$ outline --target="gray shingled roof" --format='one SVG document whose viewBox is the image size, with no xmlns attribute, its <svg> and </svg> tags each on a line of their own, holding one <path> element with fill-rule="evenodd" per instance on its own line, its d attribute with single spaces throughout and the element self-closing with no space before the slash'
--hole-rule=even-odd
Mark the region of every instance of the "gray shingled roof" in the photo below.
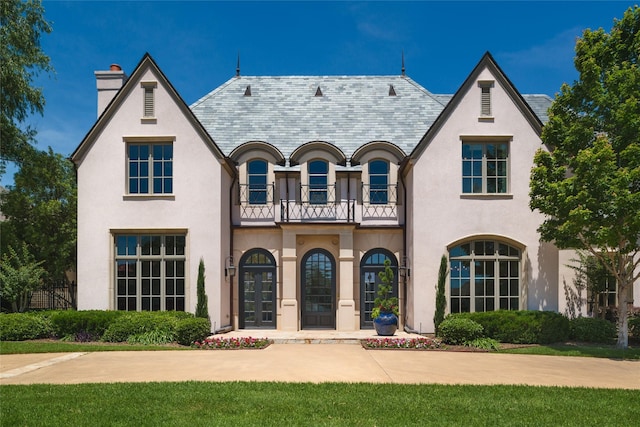
<svg viewBox="0 0 640 427">
<path fill-rule="evenodd" d="M 409 154 L 450 100 L 453 95 L 434 95 L 409 78 L 402 76 L 307 76 L 251 77 L 240 76 L 232 79 L 194 103 L 189 107 L 223 152 L 228 155 L 238 146 L 249 141 L 265 141 L 277 147 L 287 159 L 296 148 L 305 143 L 318 140 L 327 142 L 341 148 L 348 160 L 356 149 L 370 141 L 389 141 Z M 552 101 L 547 95 L 525 95 L 525 99 L 542 121 L 546 121 L 546 110 Z M 319 87 L 323 96 L 315 96 Z M 252 95 L 245 96 L 248 86 Z M 392 85 L 395 96 L 389 94 Z"/>
</svg>

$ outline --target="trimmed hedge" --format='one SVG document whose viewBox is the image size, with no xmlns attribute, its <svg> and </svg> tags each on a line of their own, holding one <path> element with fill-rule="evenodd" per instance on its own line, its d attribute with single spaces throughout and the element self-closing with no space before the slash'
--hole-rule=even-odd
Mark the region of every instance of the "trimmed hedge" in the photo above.
<svg viewBox="0 0 640 427">
<path fill-rule="evenodd" d="M 566 341 L 569 337 L 569 320 L 559 313 L 547 311 L 510 311 L 502 310 L 498 311 L 452 314 L 447 317 L 457 317 L 471 319 L 483 326 L 485 336 L 504 343 L 530 344 L 534 343 L 545 344 Z"/>
<path fill-rule="evenodd" d="M 640 338 L 640 315 L 636 315 L 638 316 L 631 317 L 629 318 L 628 323 L 629 333 L 635 337 L 636 337 Z"/>
<path fill-rule="evenodd" d="M 91 310 L 83 311 L 66 310 L 23 313 L 0 314 L 0 340 L 13 341 L 53 337 L 85 342 L 99 340 L 113 342 L 129 342 L 143 344 L 157 344 L 177 342 L 183 345 L 189 345 L 210 335 L 211 326 L 208 319 L 196 318 L 191 313 L 174 311 L 164 312 L 135 312 Z"/>
<path fill-rule="evenodd" d="M 442 339 L 446 344 L 455 345 L 463 345 L 483 337 L 483 327 L 478 323 L 470 319 L 461 317 L 455 317 L 449 316 L 440 323 L 438 330 L 438 337 Z"/>
<path fill-rule="evenodd" d="M 70 337 L 77 337 L 81 335 L 91 339 L 85 339 L 85 341 L 100 340 L 108 328 L 117 318 L 126 313 L 122 311 L 110 311 L 90 310 L 84 311 L 67 310 L 63 311 L 54 311 L 46 312 L 50 319 L 55 336 L 59 338 Z"/>
<path fill-rule="evenodd" d="M 48 318 L 39 313 L 9 313 L 11 314 L 0 313 L 0 340 L 5 341 L 19 341 L 43 338 L 47 338 L 51 336 L 53 332 L 52 326 Z"/>
<path fill-rule="evenodd" d="M 616 325 L 610 321 L 601 318 L 579 317 L 574 319 L 570 320 L 570 338 L 577 341 L 584 342 L 605 343 L 609 344 L 615 342 L 617 337 L 617 332 Z"/>
</svg>

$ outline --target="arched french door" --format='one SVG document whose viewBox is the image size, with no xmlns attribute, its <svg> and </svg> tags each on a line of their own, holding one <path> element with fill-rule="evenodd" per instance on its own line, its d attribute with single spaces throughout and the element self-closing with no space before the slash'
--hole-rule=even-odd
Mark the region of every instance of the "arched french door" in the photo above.
<svg viewBox="0 0 640 427">
<path fill-rule="evenodd" d="M 240 260 L 240 285 L 239 302 L 240 314 L 239 318 L 240 328 L 276 328 L 276 263 L 271 253 L 263 249 L 254 249 L 245 253 Z"/>
<path fill-rule="evenodd" d="M 313 249 L 303 256 L 301 266 L 301 320 L 303 329 L 335 329 L 336 325 L 336 265 L 334 257 L 327 251 L 322 249 Z"/>
<path fill-rule="evenodd" d="M 379 276 L 379 272 L 384 271 L 384 264 L 387 259 L 391 262 L 390 266 L 394 273 L 394 278 L 392 294 L 393 297 L 398 297 L 398 262 L 395 256 L 390 251 L 380 248 L 376 248 L 367 252 L 362 259 L 360 265 L 360 325 L 361 329 L 373 328 L 373 322 L 371 315 L 374 305 L 374 301 L 377 296 L 378 286 L 382 283 Z"/>
</svg>

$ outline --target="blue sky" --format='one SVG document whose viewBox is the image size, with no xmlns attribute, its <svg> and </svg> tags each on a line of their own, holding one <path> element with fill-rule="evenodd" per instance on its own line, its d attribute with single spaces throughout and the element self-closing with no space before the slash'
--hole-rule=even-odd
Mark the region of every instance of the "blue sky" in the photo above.
<svg viewBox="0 0 640 427">
<path fill-rule="evenodd" d="M 564 82 L 572 83 L 577 77 L 573 64 L 574 43 L 585 28 L 611 30 L 614 18 L 620 18 L 633 1 L 507 1 L 313 2 L 129 1 L 45 1 L 45 18 L 52 23 L 53 31 L 42 39 L 43 50 L 50 56 L 56 74 L 38 78 L 46 99 L 44 115 L 31 117 L 28 123 L 38 131 L 38 148 L 45 149 L 49 146 L 63 155 L 70 155 L 96 120 L 95 70 L 105 70 L 113 63 L 119 63 L 128 74 L 132 71 L 145 53 L 149 52 L 186 102 L 190 104 L 234 76 L 239 53 L 242 75 L 399 75 L 403 50 L 407 75 L 433 93 L 455 93 L 485 52 L 489 50 L 520 93 L 542 93 L 553 96 Z M 12 184 L 12 170 L 2 177 L 2 185 Z"/>
</svg>

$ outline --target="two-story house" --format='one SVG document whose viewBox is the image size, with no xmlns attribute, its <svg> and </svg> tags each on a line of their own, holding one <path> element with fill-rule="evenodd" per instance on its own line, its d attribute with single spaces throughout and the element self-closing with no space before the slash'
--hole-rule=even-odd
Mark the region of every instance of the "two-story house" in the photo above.
<svg viewBox="0 0 640 427">
<path fill-rule="evenodd" d="M 545 95 L 521 95 L 487 52 L 454 95 L 434 95 L 403 73 L 395 76 L 298 76 L 254 77 L 237 75 L 188 107 L 148 53 L 128 77 L 117 65 L 108 71 L 97 71 L 98 119 L 72 156 L 78 172 L 78 307 L 82 309 L 149 310 L 195 310 L 198 263 L 203 258 L 206 268 L 206 290 L 212 329 L 267 328 L 290 330 L 321 328 L 348 331 L 372 327 L 371 310 L 384 260 L 389 260 L 396 274 L 394 292 L 401 300 L 400 326 L 420 332 L 432 332 L 438 269 L 442 254 L 449 258 L 448 312 L 531 309 L 560 310 L 563 303 L 559 282 L 567 270 L 561 263 L 562 254 L 551 244 L 541 243 L 536 229 L 543 219 L 528 208 L 528 183 L 534 152 L 541 147 L 540 132 L 552 99 Z"/>
</svg>

